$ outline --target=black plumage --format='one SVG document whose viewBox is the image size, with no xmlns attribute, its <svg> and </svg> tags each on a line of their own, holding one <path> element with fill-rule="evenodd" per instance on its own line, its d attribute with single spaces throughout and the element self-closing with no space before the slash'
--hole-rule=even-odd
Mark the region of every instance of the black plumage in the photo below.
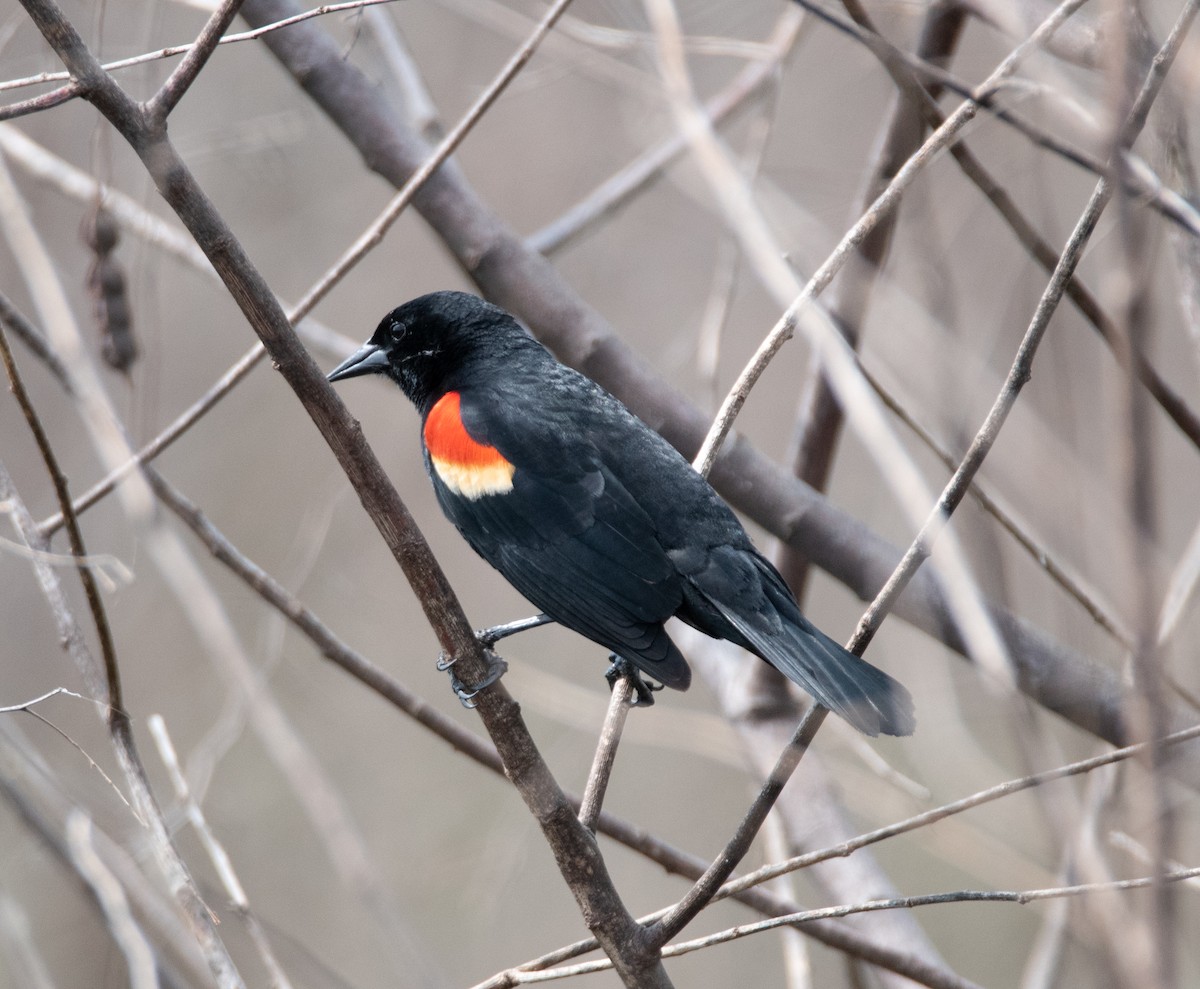
<svg viewBox="0 0 1200 989">
<path fill-rule="evenodd" d="M 662 625 L 672 615 L 713 637 L 728 639 L 758 655 L 865 734 L 910 734 L 914 726 L 911 697 L 901 684 L 825 636 L 805 618 L 774 566 L 756 550 L 733 512 L 675 449 L 593 381 L 561 364 L 506 312 L 467 293 L 439 292 L 410 301 L 387 314 L 366 346 L 330 374 L 330 381 L 367 373 L 384 373 L 400 385 L 422 416 L 426 464 L 443 511 L 475 550 L 548 616 L 615 652 L 667 686 L 686 690 L 691 670 Z M 453 419 L 441 401 L 457 395 Z"/>
</svg>

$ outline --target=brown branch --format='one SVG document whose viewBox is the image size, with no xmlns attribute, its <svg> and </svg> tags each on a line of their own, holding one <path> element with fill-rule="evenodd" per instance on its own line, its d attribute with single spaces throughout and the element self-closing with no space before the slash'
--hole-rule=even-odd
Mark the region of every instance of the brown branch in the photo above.
<svg viewBox="0 0 1200 989">
<path fill-rule="evenodd" d="M 77 517 L 70 509 L 70 497 L 65 476 L 62 472 L 52 446 L 29 396 L 15 362 L 5 332 L 0 328 L 0 360 L 4 365 L 11 389 L 32 434 L 54 489 L 56 498 L 64 515 L 71 552 L 76 560 L 76 567 L 97 632 L 105 674 L 105 693 L 97 698 L 106 705 L 110 730 L 116 733 L 120 721 L 122 733 L 128 730 L 128 715 L 124 709 L 119 670 L 113 638 L 105 607 L 90 566 L 85 562 L 88 556 Z"/>
<path fill-rule="evenodd" d="M 164 124 L 168 116 L 194 82 L 221 40 L 222 35 L 237 15 L 242 0 L 223 0 L 212 14 L 199 35 L 186 54 L 159 89 L 147 103 L 144 110 L 148 122 L 158 125 Z"/>
<path fill-rule="evenodd" d="M 63 386 L 69 389 L 70 383 L 64 364 L 54 351 L 45 337 L 13 303 L 6 295 L 0 292 L 0 324 L 7 326 L 22 342 L 46 367 Z"/>
<path fill-rule="evenodd" d="M 15 119 L 20 117 L 37 113 L 59 106 L 76 98 L 81 94 L 83 88 L 73 82 L 49 92 L 38 96 L 0 107 L 0 121 Z"/>
<path fill-rule="evenodd" d="M 605 719 L 601 730 L 579 810 L 579 820 L 588 829 L 594 831 L 615 762 L 617 750 L 625 723 L 634 698 L 632 682 L 629 677 L 620 677 L 613 686 Z"/>
</svg>

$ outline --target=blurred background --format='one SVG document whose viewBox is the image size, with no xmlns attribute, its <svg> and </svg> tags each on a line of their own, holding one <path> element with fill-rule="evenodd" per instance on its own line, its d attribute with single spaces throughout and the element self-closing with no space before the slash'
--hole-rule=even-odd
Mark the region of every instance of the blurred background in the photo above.
<svg viewBox="0 0 1200 989">
<path fill-rule="evenodd" d="M 186 776 L 292 986 L 467 986 L 588 934 L 534 822 L 514 790 L 352 680 L 216 559 L 165 508 L 139 522 L 111 495 L 80 516 L 102 585 L 134 731 L 167 820 L 248 986 L 273 983 L 177 800 L 147 723 L 161 715 Z M 678 135 L 647 7 L 627 0 L 578 0 L 454 157 L 465 181 L 512 231 L 546 253 L 566 284 L 668 385 L 710 415 L 784 309 L 731 229 L 707 174 L 684 151 L 562 244 L 550 238 L 603 183 Z M 1126 373 L 1094 328 L 1065 302 L 1052 319 L 1029 382 L 978 479 L 1035 547 L 1029 553 L 970 497 L 951 526 L 968 587 L 1089 664 L 1096 682 L 1137 683 L 1128 642 L 1144 638 L 1169 728 L 1195 723 L 1200 450 L 1140 385 L 1132 421 Z M 92 363 L 135 448 L 153 439 L 254 344 L 254 333 L 120 136 L 85 101 L 0 121 L 4 181 L 0 292 L 37 326 L 42 309 L 17 215 L 27 216 L 70 304 Z M 264 361 L 156 460 L 158 468 L 247 557 L 281 582 L 341 638 L 471 732 L 483 731 L 435 667 L 439 647 L 417 601 L 324 443 L 281 376 Z M 896 101 L 896 85 L 863 43 L 779 0 L 678 3 L 694 94 L 734 104 L 718 132 L 801 284 L 824 260 L 859 214 Z M 127 960 L 64 844 L 70 808 L 85 811 L 169 985 L 209 985 L 172 909 L 95 704 L 62 694 L 0 720 L 0 986 L 112 987 L 130 984 Z M 869 296 L 857 325 L 863 364 L 908 415 L 959 457 L 999 392 L 1048 276 L 944 152 L 906 190 L 883 269 L 831 289 L 845 308 Z M 914 738 L 865 741 L 831 718 L 792 786 L 828 784 L 757 844 L 747 867 L 899 820 L 1014 778 L 1112 748 L 902 620 L 889 617 L 867 655 L 912 690 L 919 722 Z M 260 41 L 221 45 L 169 120 L 173 142 L 280 301 L 293 304 L 348 249 L 395 193 Z M 1195 744 L 1178 749 L 1170 772 L 1135 762 L 1019 794 L 876 845 L 870 881 L 848 887 L 802 870 L 777 892 L 807 906 L 964 890 L 1025 890 L 1151 875 L 1156 847 L 1172 867 L 1200 861 Z M 882 936 L 970 982 L 991 987 L 1200 985 L 1200 892 L 1192 879 L 1172 886 L 1165 906 L 1144 889 L 1031 904 L 955 903 L 921 909 Z M 1187 37 L 1137 151 L 1151 178 L 1103 215 L 1078 272 L 1122 334 L 1131 310 L 1143 359 L 1193 413 L 1199 405 L 1196 230 L 1188 227 L 1200 43 Z M 605 808 L 703 859 L 720 850 L 756 790 L 765 750 L 739 700 L 756 667 L 680 634 L 703 673 L 692 690 L 631 714 Z M 309 22 L 411 127 L 437 142 L 481 93 L 546 10 L 520 0 L 431 0 L 337 12 Z M 1008 110 L 1098 163 L 1109 155 L 1123 12 L 1116 4 L 1083 6 L 1046 51 L 1032 53 L 997 98 Z M 601 648 L 551 627 L 506 641 L 507 683 L 563 788 L 581 793 L 608 698 Z M 526 616 L 531 607 L 477 559 L 441 516 L 422 468 L 416 413 L 387 382 L 365 379 L 339 388 L 428 539 L 476 628 Z M 317 307 L 302 335 L 320 366 L 333 367 L 400 301 L 439 288 L 477 289 L 436 231 L 411 209 Z M 0 707 L 62 688 L 88 694 L 12 525 L 0 548 Z M 967 131 L 969 148 L 1057 255 L 1098 177 L 982 111 Z M 907 985 L 803 937 L 771 931 L 691 954 L 667 964 L 677 986 Z M 968 87 L 979 83 L 1052 9 L 1037 2 L 999 0 L 960 7 L 873 3 L 867 12 L 885 36 L 908 51 L 934 16 L 962 14 L 946 67 Z M 904 496 L 891 466 L 851 427 L 836 442 L 825 488 L 830 504 L 899 548 L 907 546 L 933 501 Z M 92 50 L 109 61 L 192 41 L 209 15 L 202 4 L 112 0 L 62 6 Z M 750 395 L 736 430 L 789 472 L 812 349 L 804 331 L 785 346 Z M 75 496 L 108 473 L 84 413 L 5 322 L 18 367 Z M 81 231 L 93 220 L 99 181 L 120 236 L 104 263 L 119 265 L 139 356 L 122 372 L 105 365 L 88 277 L 98 258 Z M 44 464 L 16 401 L 0 400 L 0 459 L 25 510 L 41 524 L 58 510 Z M 8 85 L 62 67 L 23 9 L 0 11 L 0 80 L 6 105 L 62 84 Z M 688 885 L 625 847 L 601 841 L 617 887 L 636 916 L 675 902 Z M 807 615 L 846 642 L 865 606 L 844 583 L 816 570 L 803 591 Z M 1179 3 L 1150 0 L 1130 48 L 1137 79 L 1179 15 Z M 949 471 L 892 415 L 890 443 L 936 496 Z M 159 526 L 173 533 L 203 580 L 199 590 L 171 578 L 146 542 Z M 155 58 L 116 73 L 130 95 L 147 100 L 177 62 Z M 759 919 L 744 907 L 721 902 L 692 923 L 685 937 Z M 95 635 L 72 565 L 50 561 L 93 648 Z M 1171 953 L 1165 982 L 1139 966 L 1145 944 Z M 1073 576 L 1101 621 L 1047 571 L 1047 561 Z M 749 520 L 760 546 L 777 554 L 774 537 Z M 607 973 L 580 977 L 590 985 L 620 985 Z M 1131 490 L 1149 507 L 1134 525 Z"/>
</svg>

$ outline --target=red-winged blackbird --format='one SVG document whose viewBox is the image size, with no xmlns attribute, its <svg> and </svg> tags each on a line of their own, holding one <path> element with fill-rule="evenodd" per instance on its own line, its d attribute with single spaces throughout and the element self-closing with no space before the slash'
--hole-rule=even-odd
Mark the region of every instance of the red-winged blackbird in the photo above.
<svg viewBox="0 0 1200 989">
<path fill-rule="evenodd" d="M 600 644 L 667 686 L 682 690 L 690 684 L 690 667 L 663 627 L 672 615 L 713 637 L 730 640 L 761 657 L 863 733 L 905 735 L 914 731 L 912 700 L 903 686 L 817 630 L 803 615 L 775 567 L 757 551 L 732 511 L 676 450 L 593 381 L 561 364 L 505 311 L 465 292 L 438 292 L 410 301 L 386 315 L 367 344 L 328 375 L 330 382 L 371 373 L 384 373 L 397 383 L 420 412 L 426 465 L 441 507 L 470 545 L 550 618 Z"/>
</svg>

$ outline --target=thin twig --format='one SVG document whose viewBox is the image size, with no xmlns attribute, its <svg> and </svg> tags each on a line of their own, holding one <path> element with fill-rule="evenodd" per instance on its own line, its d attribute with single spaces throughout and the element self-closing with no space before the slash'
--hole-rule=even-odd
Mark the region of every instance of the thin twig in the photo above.
<svg viewBox="0 0 1200 989">
<path fill-rule="evenodd" d="M 212 14 L 202 30 L 181 61 L 146 105 L 145 112 L 148 121 L 153 125 L 163 125 L 173 109 L 194 82 L 221 40 L 222 35 L 237 15 L 242 0 L 222 0 Z"/>
<path fill-rule="evenodd" d="M 882 621 L 919 566 L 931 553 L 933 543 L 965 496 L 972 481 L 995 442 L 1024 385 L 1030 379 L 1033 358 L 1062 296 L 1065 285 L 1073 271 L 1109 197 L 1109 184 L 1102 180 L 1080 218 L 1062 254 L 1058 265 L 1041 298 L 1002 388 L 970 446 L 902 560 L 858 624 L 855 635 L 870 643 Z M 992 672 L 1003 679 L 1008 675 L 1007 667 L 997 667 Z"/>
<path fill-rule="evenodd" d="M 18 370 L 5 333 L 0 328 L 0 361 L 4 365 L 12 392 L 32 434 L 64 514 L 72 555 L 79 561 L 76 567 L 95 623 L 106 677 L 106 694 L 101 698 L 109 707 L 110 728 L 115 728 L 115 721 L 125 718 L 119 673 L 114 643 L 105 607 L 90 566 L 84 563 L 87 555 L 77 518 L 69 511 L 70 499 L 66 480 L 45 430 L 35 409 Z"/>
<path fill-rule="evenodd" d="M 687 150 L 687 139 L 678 131 L 657 145 L 647 150 L 606 180 L 555 219 L 527 237 L 524 243 L 530 249 L 549 256 L 581 237 L 598 222 L 627 204 L 636 195 L 647 188 L 667 167 Z M 744 67 L 727 86 L 704 104 L 704 112 L 716 127 L 756 96 L 771 82 L 796 44 L 803 22 L 800 12 L 788 7 L 764 44 L 770 56 Z"/>
<path fill-rule="evenodd" d="M 579 814 L 580 823 L 589 830 L 594 831 L 614 764 L 622 732 L 630 709 L 633 696 L 633 686 L 630 677 L 622 676 L 617 679 L 613 686 L 607 711 L 584 792 Z"/>
<path fill-rule="evenodd" d="M 82 745 L 56 724 L 31 707 L 24 707 L 25 712 L 57 734 L 76 750 L 87 762 L 90 768 L 99 774 L 116 796 L 130 811 L 140 824 L 145 826 L 146 822 L 108 773 L 97 763 Z M 89 699 L 59 687 L 59 692 L 85 700 Z M 103 707 L 100 701 L 92 702 Z"/>
<path fill-rule="evenodd" d="M 113 939 L 123 954 L 127 964 L 130 989 L 158 989 L 159 983 L 154 954 L 142 930 L 133 917 L 126 897 L 120 883 L 104 864 L 93 846 L 91 820 L 81 811 L 76 810 L 68 817 L 66 832 L 71 858 L 78 873 L 86 879 L 107 920 Z"/>
<path fill-rule="evenodd" d="M 676 957 L 692 951 L 781 927 L 807 923 L 814 920 L 841 918 L 853 915 L 884 910 L 913 909 L 920 907 L 966 902 L 1004 902 L 1022 905 L 1053 899 L 1078 896 L 1110 891 L 1126 891 L 1149 888 L 1159 877 L 1151 876 L 1133 879 L 1016 891 L 1002 890 L 965 890 L 907 897 L 901 897 L 808 910 L 730 929 L 691 941 L 671 945 L 663 949 L 663 957 Z M 1200 876 L 1200 866 L 1165 873 L 1161 878 L 1168 883 L 1182 882 Z"/>
<path fill-rule="evenodd" d="M 264 929 L 251 908 L 249 900 L 233 866 L 231 858 L 211 828 L 201 808 L 194 798 L 180 767 L 174 746 L 167 731 L 164 719 L 156 714 L 149 719 L 148 726 L 176 794 L 176 798 L 182 806 L 226 892 L 235 911 L 242 919 L 258 954 L 271 980 L 272 989 L 291 989 L 291 983 L 279 962 Z"/>
<path fill-rule="evenodd" d="M 322 5 L 299 14 L 247 31 L 221 37 L 216 43 L 220 45 L 256 40 L 264 35 L 313 18 L 396 1 L 392 0 L 349 0 L 349 2 Z M 187 55 L 198 42 L 191 42 L 105 63 L 101 66 L 108 72 L 180 55 Z M 0 92 L 52 82 L 72 80 L 70 72 L 59 70 L 0 82 Z M 72 83 L 70 87 L 76 90 L 69 99 L 78 94 L 78 87 Z"/>
<path fill-rule="evenodd" d="M 780 755 L 773 770 L 727 845 L 702 876 L 670 911 L 650 928 L 655 944 L 663 945 L 679 931 L 706 906 L 745 855 L 784 786 L 798 765 L 829 712 L 822 706 L 814 704 L 801 721 L 788 745 Z"/>
<path fill-rule="evenodd" d="M 896 58 L 904 62 L 923 83 L 933 82 L 963 98 L 976 100 L 988 113 L 1022 133 L 1035 145 L 1050 151 L 1098 177 L 1107 173 L 1103 160 L 1089 153 L 1065 144 L 1052 134 L 1043 130 L 1003 108 L 995 105 L 993 93 L 976 97 L 974 89 L 939 66 L 924 61 L 899 49 L 894 49 Z M 1191 237 L 1200 237 L 1200 210 L 1156 179 L 1148 165 L 1138 159 L 1138 163 L 1124 179 L 1131 183 L 1130 193 L 1140 201 L 1144 200 Z M 817 0 L 793 0 L 805 9 L 832 26 L 870 47 L 874 42 L 861 27 L 822 6 Z"/>
<path fill-rule="evenodd" d="M 831 847 L 815 850 L 759 869 L 730 881 L 721 887 L 720 898 L 738 893 L 787 873 L 802 869 L 832 858 L 847 856 L 864 847 L 916 830 L 1002 798 L 1056 781 L 1093 772 L 1098 769 L 1144 755 L 1147 743 L 1142 742 L 1048 770 L 1009 780 L 970 795 L 860 835 Z M 1200 726 L 1194 726 L 1164 737 L 1160 744 L 1165 747 L 1172 748 L 1200 738 Z"/>
<path fill-rule="evenodd" d="M 83 89 L 79 84 L 73 82 L 45 94 L 0 107 L 0 122 L 45 111 L 66 103 L 80 95 Z"/>
<path fill-rule="evenodd" d="M 1092 619 L 1123 645 L 1129 646 L 1129 634 L 1110 611 L 1097 601 L 1092 590 L 1084 587 L 1080 580 L 1068 572 L 1065 566 L 1056 560 L 1051 550 L 1034 538 L 1001 506 L 976 477 L 968 489 L 981 506 L 1054 581 L 1085 610 Z M 882 383 L 860 360 L 859 368 L 864 378 L 891 412 L 952 472 L 957 469 L 958 462 L 949 451 Z"/>
<path fill-rule="evenodd" d="M 429 179 L 462 142 L 525 65 L 572 0 L 555 0 L 523 44 L 514 53 L 488 86 L 422 165 L 408 179 L 375 220 L 335 265 L 313 285 L 297 305 L 296 312 L 301 316 L 308 313 L 369 251 L 379 244 L 387 231 L 404 211 Z"/>
<path fill-rule="evenodd" d="M 139 467 L 150 463 L 190 429 L 256 367 L 266 355 L 266 349 L 258 342 L 240 358 L 202 395 L 151 440 L 118 466 L 111 470 L 71 504 L 75 513 L 82 513 L 114 490 L 122 480 L 130 475 Z M 61 511 L 39 523 L 39 533 L 48 538 L 64 524 L 65 516 Z"/>
</svg>

